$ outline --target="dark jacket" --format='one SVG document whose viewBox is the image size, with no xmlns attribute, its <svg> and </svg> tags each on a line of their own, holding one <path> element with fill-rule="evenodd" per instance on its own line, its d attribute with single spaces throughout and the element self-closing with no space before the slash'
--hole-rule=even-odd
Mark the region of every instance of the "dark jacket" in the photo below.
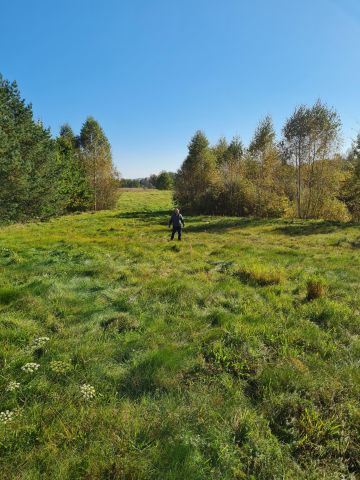
<svg viewBox="0 0 360 480">
<path fill-rule="evenodd" d="M 176 228 L 181 227 L 181 223 L 183 227 L 184 225 L 184 220 L 181 214 L 177 215 L 174 211 L 172 214 L 169 222 L 169 226 L 173 224 L 173 228 Z"/>
</svg>

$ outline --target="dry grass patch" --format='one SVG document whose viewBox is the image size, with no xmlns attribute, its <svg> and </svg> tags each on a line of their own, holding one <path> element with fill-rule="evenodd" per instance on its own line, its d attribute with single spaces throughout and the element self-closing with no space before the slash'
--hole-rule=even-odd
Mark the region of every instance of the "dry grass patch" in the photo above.
<svg viewBox="0 0 360 480">
<path fill-rule="evenodd" d="M 324 279 L 320 278 L 312 278 L 307 281 L 307 295 L 306 299 L 310 301 L 315 299 L 324 297 L 326 292 L 326 284 Z"/>
<path fill-rule="evenodd" d="M 278 269 L 273 268 L 260 265 L 253 265 L 249 266 L 245 266 L 238 269 L 235 274 L 242 282 L 247 283 L 258 286 L 263 286 L 276 285 L 280 284 L 283 280 L 284 275 L 282 271 Z"/>
</svg>

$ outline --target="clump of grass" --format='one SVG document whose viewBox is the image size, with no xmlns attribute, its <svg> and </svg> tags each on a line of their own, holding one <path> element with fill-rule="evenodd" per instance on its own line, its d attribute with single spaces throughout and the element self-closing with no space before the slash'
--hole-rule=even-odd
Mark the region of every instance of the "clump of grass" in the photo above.
<svg viewBox="0 0 360 480">
<path fill-rule="evenodd" d="M 319 411 L 313 408 L 306 408 L 301 415 L 293 420 L 293 428 L 297 441 L 295 445 L 298 450 L 308 455 L 310 453 L 316 457 L 323 457 L 327 455 L 333 455 L 341 452 L 341 444 L 342 426 L 338 419 L 334 415 L 327 418 L 321 415 Z"/>
<path fill-rule="evenodd" d="M 117 333 L 122 333 L 127 331 L 136 330 L 140 327 L 139 321 L 133 318 L 129 317 L 126 313 L 120 312 L 119 314 L 110 318 L 104 320 L 99 324 L 105 331 Z"/>
<path fill-rule="evenodd" d="M 272 267 L 266 267 L 258 264 L 254 264 L 254 265 L 242 267 L 235 272 L 235 276 L 245 283 L 248 283 L 252 285 L 259 286 L 277 285 L 281 283 L 283 278 L 283 274 L 281 270 L 276 269 Z"/>
<path fill-rule="evenodd" d="M 324 297 L 326 292 L 326 283 L 324 279 L 320 277 L 313 277 L 308 280 L 306 285 L 307 289 L 307 300 L 309 301 Z"/>
</svg>

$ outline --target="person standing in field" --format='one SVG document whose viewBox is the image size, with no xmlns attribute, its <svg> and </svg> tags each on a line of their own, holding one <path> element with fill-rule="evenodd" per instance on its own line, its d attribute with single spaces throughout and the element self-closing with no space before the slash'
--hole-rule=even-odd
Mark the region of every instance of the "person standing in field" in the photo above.
<svg viewBox="0 0 360 480">
<path fill-rule="evenodd" d="M 173 240 L 176 232 L 177 232 L 179 241 L 181 240 L 182 228 L 183 226 L 184 228 L 184 221 L 183 217 L 180 213 L 180 212 L 178 208 L 176 208 L 172 214 L 169 223 L 169 228 L 172 224 L 172 229 L 171 240 Z"/>
</svg>

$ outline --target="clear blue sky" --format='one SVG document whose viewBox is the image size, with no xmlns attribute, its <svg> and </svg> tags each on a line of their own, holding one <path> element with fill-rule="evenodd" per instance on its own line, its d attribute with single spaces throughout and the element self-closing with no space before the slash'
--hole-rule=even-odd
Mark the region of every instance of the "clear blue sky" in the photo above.
<svg viewBox="0 0 360 480">
<path fill-rule="evenodd" d="M 318 98 L 337 108 L 343 121 L 344 145 L 348 146 L 360 127 L 360 0 L 65 0 L 1 0 L 0 47 L 0 72 L 8 79 L 17 81 L 24 99 L 32 102 L 35 114 L 57 135 L 60 124 L 68 121 L 77 133 L 87 115 L 93 115 L 102 125 L 112 145 L 114 160 L 124 177 L 144 176 L 162 169 L 177 170 L 186 154 L 188 141 L 196 129 L 204 129 L 212 143 L 221 135 L 229 137 L 238 134 L 247 143 L 259 119 L 270 112 L 278 131 L 298 103 L 313 103 Z"/>
</svg>

